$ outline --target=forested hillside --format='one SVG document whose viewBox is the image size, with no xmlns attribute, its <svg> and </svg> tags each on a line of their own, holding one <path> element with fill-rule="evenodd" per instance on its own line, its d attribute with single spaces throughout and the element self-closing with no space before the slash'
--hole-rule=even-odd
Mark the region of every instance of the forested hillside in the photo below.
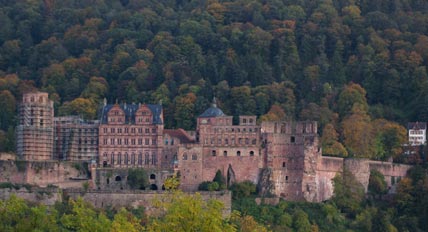
<svg viewBox="0 0 428 232">
<path fill-rule="evenodd" d="M 163 103 L 166 128 L 194 129 L 195 117 L 208 107 L 214 95 L 225 113 L 231 115 L 254 114 L 261 116 L 260 120 L 318 120 L 322 136 L 324 153 L 329 155 L 366 157 L 384 159 L 402 153 L 399 147 L 406 139 L 405 124 L 409 121 L 428 121 L 428 80 L 426 67 L 428 63 L 428 2 L 423 0 L 253 0 L 222 1 L 210 0 L 40 0 L 0 0 L 0 142 L 0 150 L 14 150 L 13 128 L 16 124 L 16 105 L 22 93 L 34 89 L 48 92 L 55 103 L 58 115 L 79 114 L 89 119 L 96 118 L 97 109 L 105 96 L 109 102 Z"/>
</svg>

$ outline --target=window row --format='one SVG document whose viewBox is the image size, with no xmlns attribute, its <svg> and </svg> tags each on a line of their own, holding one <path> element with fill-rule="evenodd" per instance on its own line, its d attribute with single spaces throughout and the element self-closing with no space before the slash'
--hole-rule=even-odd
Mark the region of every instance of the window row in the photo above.
<svg viewBox="0 0 428 232">
<path fill-rule="evenodd" d="M 192 154 L 191 158 L 193 159 L 191 160 L 197 160 L 198 158 L 197 154 Z M 183 155 L 183 160 L 188 160 L 188 155 L 189 154 L 185 153 Z"/>
<path fill-rule="evenodd" d="M 143 130 L 145 134 L 150 134 L 150 130 L 152 134 L 155 134 L 157 132 L 157 128 L 151 128 L 151 131 L 150 128 L 103 128 L 103 133 L 107 134 L 108 133 L 116 133 L 120 134 L 123 133 L 127 134 L 129 133 L 134 134 L 138 133 L 139 134 L 143 134 Z"/>
<path fill-rule="evenodd" d="M 209 144 L 226 145 L 237 145 L 235 144 L 244 145 L 244 144 L 249 145 L 250 143 L 250 138 L 236 138 L 238 139 L 232 138 L 229 141 L 229 138 L 225 138 L 225 139 L 220 138 L 214 139 L 216 138 L 209 138 L 211 139 L 206 138 L 205 140 L 205 144 Z M 257 139 L 251 139 L 251 143 L 252 145 L 256 145 L 257 143 Z"/>
<path fill-rule="evenodd" d="M 110 155 L 110 164 L 119 164 L 130 165 L 128 164 L 135 165 L 135 164 L 142 165 L 156 165 L 157 163 L 157 156 L 155 152 L 154 151 L 151 155 L 147 152 L 143 154 L 141 153 L 137 154 L 133 153 L 130 155 L 126 152 L 123 154 L 119 152 L 118 154 L 112 153 Z M 108 159 L 108 153 L 103 153 L 104 159 Z M 105 166 L 107 165 L 107 161 L 104 161 L 103 164 Z"/>
<path fill-rule="evenodd" d="M 241 128 L 231 127 L 233 128 L 228 127 L 226 128 L 214 128 L 214 133 L 232 132 L 255 132 L 259 131 L 259 128 L 247 127 L 249 128 L 243 127 L 245 128 Z M 210 132 L 210 130 L 205 131 L 208 132 Z"/>
<path fill-rule="evenodd" d="M 217 156 L 217 152 L 216 150 L 212 150 L 211 153 L 212 156 Z M 228 156 L 228 151 L 223 151 L 223 156 Z M 254 151 L 250 151 L 249 154 L 249 156 L 254 156 L 255 152 L 254 154 Z M 241 151 L 237 151 L 236 154 L 236 156 L 241 156 Z"/>
<path fill-rule="evenodd" d="M 111 139 L 104 138 L 103 140 L 103 144 L 106 145 L 156 145 L 157 143 L 157 139 L 151 139 L 147 138 L 143 139 L 142 138 L 136 139 L 132 138 L 132 139 L 125 138 L 127 139 L 117 138 L 109 138 Z"/>
</svg>

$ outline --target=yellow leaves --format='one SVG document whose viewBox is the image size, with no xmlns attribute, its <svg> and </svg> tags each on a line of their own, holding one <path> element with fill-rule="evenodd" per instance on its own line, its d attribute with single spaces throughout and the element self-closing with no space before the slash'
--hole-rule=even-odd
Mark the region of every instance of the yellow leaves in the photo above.
<svg viewBox="0 0 428 232">
<path fill-rule="evenodd" d="M 218 22 L 222 22 L 224 18 L 224 14 L 227 10 L 221 3 L 215 2 L 210 4 L 209 4 L 207 8 L 208 13 L 210 13 L 217 21 Z"/>
<path fill-rule="evenodd" d="M 12 89 L 17 86 L 19 81 L 19 77 L 15 74 L 8 74 L 3 77 L 0 77 L 0 89 Z"/>
<path fill-rule="evenodd" d="M 280 121 L 285 119 L 286 115 L 284 111 L 280 106 L 276 105 L 272 105 L 272 106 L 267 114 L 263 115 L 260 117 L 260 121 Z"/>
</svg>

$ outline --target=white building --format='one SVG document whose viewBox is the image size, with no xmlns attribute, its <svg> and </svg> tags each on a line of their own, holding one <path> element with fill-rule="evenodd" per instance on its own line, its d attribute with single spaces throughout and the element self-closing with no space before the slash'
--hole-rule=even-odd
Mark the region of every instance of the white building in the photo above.
<svg viewBox="0 0 428 232">
<path fill-rule="evenodd" d="M 411 146 L 415 146 L 422 145 L 426 144 L 426 139 L 427 123 L 425 122 L 411 122 L 413 123 L 408 123 L 408 131 L 409 143 Z"/>
</svg>

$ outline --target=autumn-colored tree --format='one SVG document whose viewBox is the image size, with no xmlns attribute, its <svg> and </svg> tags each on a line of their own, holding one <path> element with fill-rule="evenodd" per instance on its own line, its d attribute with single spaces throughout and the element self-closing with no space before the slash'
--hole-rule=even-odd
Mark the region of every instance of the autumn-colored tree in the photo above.
<svg viewBox="0 0 428 232">
<path fill-rule="evenodd" d="M 261 121 L 278 121 L 285 120 L 286 116 L 286 115 L 282 108 L 277 105 L 272 105 L 268 113 L 264 115 L 263 115 L 258 119 Z"/>
<path fill-rule="evenodd" d="M 338 135 L 333 125 L 331 124 L 327 124 L 323 129 L 321 140 L 322 146 L 322 153 L 325 155 L 329 155 L 343 157 L 347 157 L 348 153 L 344 146 L 339 142 L 338 141 Z"/>
<path fill-rule="evenodd" d="M 345 146 L 351 156 L 361 158 L 370 158 L 375 156 L 376 152 L 376 141 L 373 135 L 373 128 L 370 117 L 364 110 L 366 106 L 358 103 L 355 103 L 351 111 L 351 114 L 345 118 L 342 122 L 342 126 L 343 140 Z"/>
<path fill-rule="evenodd" d="M 62 115 L 79 115 L 86 119 L 94 119 L 96 115 L 97 106 L 95 102 L 93 100 L 84 98 L 76 98 L 76 99 L 70 102 L 65 102 L 59 109 L 59 114 Z"/>
<path fill-rule="evenodd" d="M 367 111 L 368 110 L 368 106 L 366 98 L 366 91 L 359 84 L 351 83 L 344 87 L 342 91 L 339 95 L 338 101 L 337 102 L 339 115 L 343 118 L 350 114 L 353 107 L 355 103 L 359 104 L 363 111 Z"/>
</svg>

